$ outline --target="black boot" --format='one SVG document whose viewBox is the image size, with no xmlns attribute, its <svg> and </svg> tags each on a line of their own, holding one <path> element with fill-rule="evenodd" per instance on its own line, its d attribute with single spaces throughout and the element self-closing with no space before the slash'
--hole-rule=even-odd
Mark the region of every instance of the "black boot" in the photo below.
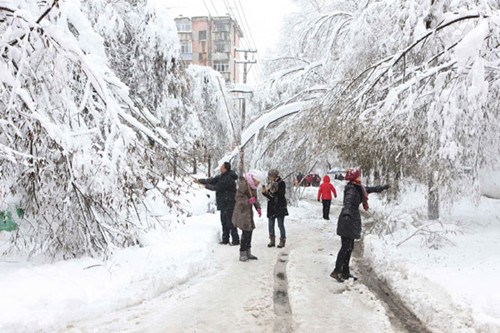
<svg viewBox="0 0 500 333">
<path fill-rule="evenodd" d="M 285 247 L 286 239 L 287 238 L 280 238 L 280 242 L 277 247 L 280 248 L 281 248 Z"/>
<path fill-rule="evenodd" d="M 342 276 L 341 274 L 342 279 L 347 280 L 350 278 L 351 278 L 355 281 L 359 280 L 358 279 L 357 277 L 352 275 L 353 274 L 347 273 L 342 273 Z"/>
<path fill-rule="evenodd" d="M 270 243 L 266 246 L 270 247 L 274 247 L 275 245 L 275 238 L 277 237 L 273 236 L 268 237 L 270 238 Z"/>
<path fill-rule="evenodd" d="M 247 251 L 240 251 L 240 256 L 239 260 L 243 262 L 249 261 L 248 260 Z"/>
<path fill-rule="evenodd" d="M 339 272 L 334 270 L 330 275 L 330 277 L 334 278 L 337 281 L 341 283 L 345 282 L 344 281 L 342 278 L 342 274 Z"/>
<path fill-rule="evenodd" d="M 251 250 L 249 248 L 246 252 L 247 254 L 247 258 L 251 260 L 256 260 L 259 259 L 255 256 L 251 254 Z"/>
</svg>

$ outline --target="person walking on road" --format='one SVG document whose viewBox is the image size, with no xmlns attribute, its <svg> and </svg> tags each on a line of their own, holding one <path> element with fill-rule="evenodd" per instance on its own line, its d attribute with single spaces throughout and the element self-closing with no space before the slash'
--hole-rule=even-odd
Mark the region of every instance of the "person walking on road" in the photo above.
<svg viewBox="0 0 500 333">
<path fill-rule="evenodd" d="M 236 185 L 237 175 L 231 168 L 231 164 L 228 162 L 224 162 L 220 167 L 220 174 L 212 178 L 204 179 L 195 179 L 194 182 L 204 185 L 206 189 L 211 190 L 216 192 L 216 202 L 217 210 L 220 210 L 220 217 L 222 228 L 222 239 L 220 244 L 240 245 L 240 241 L 237 229 L 232 222 L 232 217 L 235 203 Z M 232 239 L 232 243 L 229 242 L 230 234 Z"/>
<path fill-rule="evenodd" d="M 317 197 L 318 201 L 322 200 L 323 208 L 323 219 L 327 220 L 331 220 L 329 218 L 330 209 L 332 198 L 332 193 L 335 198 L 337 197 L 336 189 L 330 181 L 330 177 L 326 174 L 323 179 L 323 183 L 319 186 Z"/>
<path fill-rule="evenodd" d="M 352 252 L 354 245 L 354 240 L 361 238 L 361 218 L 358 206 L 362 203 L 364 210 L 368 210 L 368 194 L 373 192 L 378 193 L 390 188 L 389 185 L 366 187 L 361 184 L 361 173 L 359 169 L 349 169 L 346 174 L 345 179 L 348 182 L 345 187 L 344 192 L 343 207 L 338 219 L 337 229 L 337 233 L 341 238 L 341 247 L 337 256 L 335 267 L 330 276 L 339 282 L 352 278 L 356 280 L 357 278 L 351 275 L 349 265 Z"/>
<path fill-rule="evenodd" d="M 250 260 L 257 260 L 258 258 L 251 253 L 251 244 L 253 231 L 255 228 L 255 224 L 253 218 L 253 208 L 254 206 L 260 218 L 262 213 L 259 201 L 257 199 L 257 188 L 260 182 L 252 173 L 246 173 L 244 177 L 240 177 L 236 194 L 236 201 L 232 218 L 232 220 L 235 226 L 242 230 L 240 249 L 240 256 L 239 260 L 244 262 Z"/>
<path fill-rule="evenodd" d="M 285 216 L 288 215 L 286 195 L 286 183 L 280 178 L 278 170 L 272 168 L 268 173 L 269 183 L 267 187 L 263 187 L 262 194 L 268 199 L 267 208 L 267 212 L 270 242 L 267 247 L 274 247 L 276 238 L 275 235 L 275 222 L 278 221 L 278 227 L 280 231 L 280 244 L 276 247 L 281 248 L 285 247 L 286 239 L 286 232 L 284 222 Z"/>
</svg>

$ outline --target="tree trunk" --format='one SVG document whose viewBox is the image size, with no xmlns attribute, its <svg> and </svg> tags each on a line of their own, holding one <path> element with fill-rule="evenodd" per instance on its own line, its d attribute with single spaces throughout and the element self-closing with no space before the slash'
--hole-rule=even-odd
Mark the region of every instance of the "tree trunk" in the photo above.
<svg viewBox="0 0 500 333">
<path fill-rule="evenodd" d="M 211 155 L 210 154 L 208 155 L 207 164 L 208 176 L 210 179 L 211 175 Z"/>
<path fill-rule="evenodd" d="M 428 220 L 437 220 L 439 217 L 439 195 L 437 178 L 438 172 L 436 171 L 431 171 L 429 176 L 428 187 Z"/>
<path fill-rule="evenodd" d="M 197 151 L 196 146 L 193 146 L 193 174 L 197 174 Z"/>
</svg>

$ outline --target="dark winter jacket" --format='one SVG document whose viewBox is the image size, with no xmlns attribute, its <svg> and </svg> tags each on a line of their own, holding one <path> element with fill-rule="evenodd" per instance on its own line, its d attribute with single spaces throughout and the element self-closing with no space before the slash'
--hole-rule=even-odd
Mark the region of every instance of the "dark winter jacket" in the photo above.
<svg viewBox="0 0 500 333">
<path fill-rule="evenodd" d="M 252 204 L 247 201 L 252 197 L 257 198 L 256 190 L 251 190 L 245 178 L 240 177 L 238 184 L 238 188 L 236 194 L 236 201 L 232 217 L 232 221 L 233 225 L 245 231 L 250 231 L 255 229 L 255 224 L 253 218 L 253 207 L 258 210 L 260 207 L 260 203 L 257 201 Z"/>
<path fill-rule="evenodd" d="M 286 195 L 286 184 L 279 176 L 275 181 L 273 185 L 263 194 L 268 200 L 267 207 L 267 218 L 273 218 L 280 217 L 288 215 Z"/>
<path fill-rule="evenodd" d="M 336 199 L 337 195 L 336 190 L 330 181 L 330 177 L 326 174 L 323 179 L 323 183 L 319 186 L 317 198 L 319 202 L 320 199 L 325 200 L 332 200 L 332 192 L 333 194 Z"/>
<path fill-rule="evenodd" d="M 345 187 L 344 192 L 343 207 L 338 219 L 337 230 L 337 235 L 353 239 L 359 239 L 361 236 L 361 218 L 359 210 L 359 206 L 362 202 L 363 195 L 361 186 L 350 182 Z M 383 186 L 365 187 L 367 193 L 380 192 L 388 188 L 388 185 Z"/>
<path fill-rule="evenodd" d="M 216 205 L 218 210 L 230 210 L 234 208 L 235 200 L 236 188 L 236 184 L 235 182 L 238 177 L 234 171 L 231 170 L 216 176 L 212 178 L 204 179 L 200 179 L 199 182 L 204 185 L 209 190 L 216 191 Z"/>
</svg>

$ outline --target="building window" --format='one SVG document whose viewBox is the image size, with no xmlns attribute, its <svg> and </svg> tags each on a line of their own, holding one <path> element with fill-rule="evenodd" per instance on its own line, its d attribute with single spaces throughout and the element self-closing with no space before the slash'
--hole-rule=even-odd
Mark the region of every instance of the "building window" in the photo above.
<svg viewBox="0 0 500 333">
<path fill-rule="evenodd" d="M 224 41 L 215 41 L 214 44 L 214 52 L 219 53 L 225 53 L 230 52 L 230 45 L 228 42 Z"/>
<path fill-rule="evenodd" d="M 191 34 L 189 33 L 179 33 L 179 40 L 184 41 L 192 40 L 191 39 Z"/>
<path fill-rule="evenodd" d="M 177 28 L 178 32 L 191 32 L 192 28 L 191 22 L 189 21 L 180 21 L 176 23 Z"/>
<path fill-rule="evenodd" d="M 180 42 L 181 46 L 181 53 L 192 53 L 192 43 L 189 41 L 182 41 Z"/>
<path fill-rule="evenodd" d="M 216 32 L 212 35 L 214 36 L 214 40 L 229 40 L 229 32 Z"/>
<path fill-rule="evenodd" d="M 214 61 L 213 64 L 213 69 L 220 72 L 229 72 L 229 64 L 228 62 L 220 61 Z"/>
<path fill-rule="evenodd" d="M 225 31 L 230 31 L 230 26 L 229 22 L 214 22 L 213 29 L 213 30 L 218 32 Z"/>
<path fill-rule="evenodd" d="M 205 30 L 203 31 L 199 31 L 198 35 L 198 39 L 201 40 L 207 40 L 207 31 Z"/>
<path fill-rule="evenodd" d="M 198 56 L 198 61 L 202 62 L 203 60 L 204 62 L 204 54 L 203 53 L 199 53 Z"/>
</svg>

